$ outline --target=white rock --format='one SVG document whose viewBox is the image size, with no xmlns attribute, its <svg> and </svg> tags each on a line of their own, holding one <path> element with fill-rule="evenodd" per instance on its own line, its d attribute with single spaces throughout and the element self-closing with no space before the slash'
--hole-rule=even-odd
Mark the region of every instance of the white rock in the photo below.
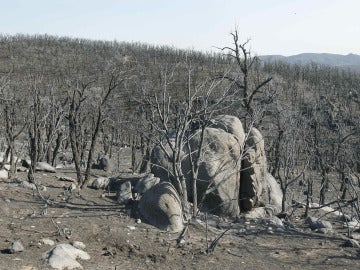
<svg viewBox="0 0 360 270">
<path fill-rule="evenodd" d="M 33 183 L 31 183 L 27 181 L 22 181 L 21 184 L 22 187 L 34 190 L 36 190 L 36 185 Z"/>
<path fill-rule="evenodd" d="M 5 180 L 7 180 L 9 178 L 9 174 L 7 170 L 3 169 L 1 169 L 0 172 L 0 179 Z"/>
<path fill-rule="evenodd" d="M 41 243 L 46 244 L 44 245 L 54 246 L 55 244 L 56 243 L 52 240 L 48 238 L 43 238 L 42 240 L 41 238 Z"/>
<path fill-rule="evenodd" d="M 80 263 L 75 260 L 77 259 L 86 260 L 90 260 L 90 255 L 84 251 L 76 248 L 69 244 L 59 244 L 44 254 L 43 256 L 47 264 L 51 266 L 52 268 L 60 270 L 71 269 L 83 269 Z"/>
<path fill-rule="evenodd" d="M 74 241 L 70 244 L 76 248 L 84 250 L 86 247 L 86 246 L 83 242 L 79 241 Z"/>
<path fill-rule="evenodd" d="M 352 220 L 354 221 L 344 222 L 343 225 L 346 229 L 347 228 L 355 229 L 360 228 L 360 222 L 356 220 Z"/>
<path fill-rule="evenodd" d="M 5 164 L 3 167 L 5 170 L 10 171 L 11 167 L 9 164 Z"/>
<path fill-rule="evenodd" d="M 97 189 L 106 189 L 108 186 L 110 182 L 110 179 L 106 177 L 100 177 L 96 179 L 92 182 L 91 187 Z"/>
<path fill-rule="evenodd" d="M 24 251 L 24 248 L 21 242 L 20 241 L 16 241 L 12 243 L 9 248 L 10 253 L 13 253 L 20 252 Z"/>
</svg>

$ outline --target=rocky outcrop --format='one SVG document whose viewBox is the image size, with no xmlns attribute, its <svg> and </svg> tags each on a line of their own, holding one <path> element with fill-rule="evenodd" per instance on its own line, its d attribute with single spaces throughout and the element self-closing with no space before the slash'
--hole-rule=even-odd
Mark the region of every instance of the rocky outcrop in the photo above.
<svg viewBox="0 0 360 270">
<path fill-rule="evenodd" d="M 203 137 L 200 129 L 190 130 L 187 134 L 190 143 L 185 143 L 179 154 L 181 161 L 181 170 L 186 180 L 189 201 L 193 201 L 193 176 L 191 172 L 191 160 L 195 163 L 198 156 L 198 149 L 201 142 L 203 147 L 198 161 L 199 167 L 197 181 L 198 201 L 204 202 L 203 209 L 221 215 L 236 216 L 240 213 L 240 209 L 244 211 L 251 211 L 255 206 L 269 204 L 281 205 L 282 194 L 279 186 L 267 171 L 267 166 L 263 136 L 258 129 L 252 128 L 246 137 L 240 120 L 234 116 L 220 115 L 211 120 L 209 126 L 205 128 Z M 171 144 L 175 144 L 175 139 L 170 136 L 170 141 L 164 140 L 162 146 L 156 145 L 151 154 L 152 173 L 163 181 L 169 181 L 177 185 L 172 174 L 173 166 L 171 159 Z"/>
</svg>

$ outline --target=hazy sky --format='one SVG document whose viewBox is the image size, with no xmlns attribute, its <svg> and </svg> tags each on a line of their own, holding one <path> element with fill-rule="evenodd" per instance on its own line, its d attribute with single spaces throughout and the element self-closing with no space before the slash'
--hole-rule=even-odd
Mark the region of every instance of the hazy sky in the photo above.
<svg viewBox="0 0 360 270">
<path fill-rule="evenodd" d="M 258 54 L 276 54 L 289 55 L 307 52 L 319 52 L 344 54 L 353 53 L 360 54 L 360 0 L 175 0 L 0 0 L 1 9 L 0 24 L 0 33 L 5 34 L 25 33 L 30 34 L 44 34 L 106 40 L 135 41 L 208 51 L 213 50 L 217 47 L 231 45 L 232 41 L 229 33 L 237 27 L 243 41 L 251 38 L 251 50 Z"/>
</svg>

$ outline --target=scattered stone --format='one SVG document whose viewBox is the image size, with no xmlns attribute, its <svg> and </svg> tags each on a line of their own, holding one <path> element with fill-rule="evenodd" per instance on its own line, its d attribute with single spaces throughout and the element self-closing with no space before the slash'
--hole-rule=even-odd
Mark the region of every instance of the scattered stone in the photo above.
<svg viewBox="0 0 360 270">
<path fill-rule="evenodd" d="M 258 207 L 260 208 L 255 208 L 245 214 L 245 217 L 248 219 L 257 219 L 264 218 L 266 216 L 266 212 L 264 207 Z"/>
<path fill-rule="evenodd" d="M 309 225 L 310 229 L 315 230 L 322 233 L 327 233 L 333 230 L 333 228 L 330 222 L 321 220 L 317 220 L 316 218 L 309 216 L 308 216 L 305 221 L 308 225 Z M 324 230 L 325 229 L 327 230 Z"/>
<path fill-rule="evenodd" d="M 11 167 L 11 165 L 7 164 L 6 163 L 3 167 L 5 170 L 10 171 Z"/>
<path fill-rule="evenodd" d="M 138 218 L 137 220 L 136 218 L 136 223 L 139 224 L 142 222 L 140 218 Z"/>
<path fill-rule="evenodd" d="M 31 189 L 32 190 L 36 190 L 36 185 L 33 183 L 31 183 L 27 181 L 21 181 L 21 184 L 20 185 L 25 188 Z"/>
<path fill-rule="evenodd" d="M 354 221 L 344 222 L 343 227 L 344 225 L 344 228 L 356 229 L 360 228 L 360 222 L 357 220 L 352 220 Z"/>
<path fill-rule="evenodd" d="M 286 232 L 286 230 L 282 228 L 278 227 L 274 230 L 277 232 Z"/>
<path fill-rule="evenodd" d="M 111 159 L 110 160 L 109 156 L 105 155 L 100 158 L 99 157 L 98 164 L 94 166 L 92 166 L 98 169 L 103 170 L 107 172 L 111 172 L 113 168 L 113 165 Z"/>
<path fill-rule="evenodd" d="M 24 251 L 24 248 L 21 242 L 20 241 L 16 241 L 12 243 L 11 244 L 7 250 L 10 254 L 16 253 Z"/>
<path fill-rule="evenodd" d="M 72 183 L 68 186 L 64 186 L 64 189 L 71 192 L 76 190 L 77 186 L 75 183 Z"/>
<path fill-rule="evenodd" d="M 349 239 L 341 246 L 346 247 L 360 248 L 360 245 L 358 241 L 353 239 Z"/>
<path fill-rule="evenodd" d="M 134 226 L 128 225 L 127 228 L 131 230 L 135 230 L 137 228 Z"/>
<path fill-rule="evenodd" d="M 318 233 L 324 234 L 328 234 L 334 231 L 331 230 L 333 229 L 323 228 L 320 228 L 313 230 Z"/>
<path fill-rule="evenodd" d="M 132 193 L 132 186 L 130 181 L 126 181 L 120 185 L 119 189 L 117 192 L 116 199 L 117 197 L 117 202 L 121 204 L 127 204 L 131 201 L 133 200 Z"/>
<path fill-rule="evenodd" d="M 66 167 L 62 164 L 57 164 L 55 167 L 55 169 L 62 169 Z"/>
<path fill-rule="evenodd" d="M 159 183 L 160 182 L 160 178 L 154 176 L 154 174 L 150 173 L 148 174 L 139 180 L 134 188 L 134 192 L 137 193 L 139 193 L 141 195 L 145 193 L 147 191 L 153 186 Z"/>
<path fill-rule="evenodd" d="M 20 172 L 27 172 L 28 170 L 28 169 L 22 166 L 17 166 L 17 171 Z"/>
<path fill-rule="evenodd" d="M 43 257 L 48 265 L 55 269 L 62 270 L 69 269 L 83 269 L 82 265 L 78 261 L 77 263 L 76 259 L 89 260 L 90 258 L 89 254 L 82 250 L 78 249 L 73 246 L 69 244 L 60 244 L 55 247 L 45 253 L 44 253 Z"/>
<path fill-rule="evenodd" d="M 45 245 L 54 246 L 55 244 L 56 243 L 52 240 L 48 238 L 43 238 L 42 240 L 41 238 L 41 243 L 43 243 Z"/>
<path fill-rule="evenodd" d="M 39 171 L 54 173 L 56 173 L 56 169 L 52 166 L 49 164 L 45 162 L 37 162 L 36 165 L 36 170 Z M 22 166 L 28 168 L 29 168 L 31 164 L 31 160 L 22 160 L 21 163 Z"/>
<path fill-rule="evenodd" d="M 360 239 L 360 234 L 358 233 L 352 233 L 351 236 L 352 239 L 359 241 Z"/>
<path fill-rule="evenodd" d="M 271 217 L 268 221 L 267 220 L 268 225 L 273 226 L 277 228 L 280 228 L 284 230 L 285 228 L 283 223 L 281 219 L 276 216 Z"/>
<path fill-rule="evenodd" d="M 63 176 L 56 176 L 56 177 L 59 181 L 63 181 L 76 183 L 76 179 L 72 178 L 73 177 Z"/>
<path fill-rule="evenodd" d="M 1 169 L 0 172 L 0 179 L 3 180 L 7 180 L 9 178 L 9 174 L 7 170 L 3 169 Z"/>
<path fill-rule="evenodd" d="M 23 266 L 19 269 L 22 270 L 37 270 L 37 268 L 31 265 L 25 265 L 27 266 Z"/>
<path fill-rule="evenodd" d="M 75 247 L 76 248 L 84 250 L 86 247 L 86 246 L 83 242 L 79 241 L 75 241 L 71 242 L 71 245 Z"/>
<path fill-rule="evenodd" d="M 100 177 L 96 179 L 92 182 L 91 187 L 95 189 L 106 189 L 108 186 L 110 182 L 110 179 L 106 177 Z"/>
</svg>

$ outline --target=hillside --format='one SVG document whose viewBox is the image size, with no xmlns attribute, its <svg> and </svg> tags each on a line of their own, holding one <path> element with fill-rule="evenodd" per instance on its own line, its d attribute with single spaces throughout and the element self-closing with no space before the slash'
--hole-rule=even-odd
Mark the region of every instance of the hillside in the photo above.
<svg viewBox="0 0 360 270">
<path fill-rule="evenodd" d="M 0 149 L 2 161 L 0 167 L 4 180 L 0 181 L 0 226 L 6 229 L 0 238 L 0 269 L 45 269 L 42 255 L 48 248 L 43 240 L 49 238 L 57 244 L 83 240 L 92 259 L 84 262 L 85 269 L 93 269 L 95 263 L 98 269 L 113 269 L 120 265 L 125 269 L 234 269 L 243 264 L 252 269 L 308 269 L 359 268 L 358 242 L 348 243 L 349 238 L 360 239 L 360 74 L 339 68 L 340 64 L 348 67 L 357 66 L 356 56 L 350 55 L 346 61 L 340 56 L 322 55 L 323 62 L 313 63 L 316 55 L 306 54 L 302 65 L 292 63 L 280 56 L 270 56 L 263 64 L 252 56 L 247 46 L 235 42 L 235 48 L 218 54 L 207 54 L 167 47 L 135 43 L 94 41 L 61 37 L 20 35 L 16 36 L 0 36 Z M 170 166 L 162 166 L 166 180 L 173 182 L 178 195 L 193 206 L 194 223 L 190 223 L 183 239 L 149 225 L 137 209 L 138 194 L 132 186 L 154 168 L 158 148 Z M 213 215 L 224 199 L 242 207 L 240 214 L 224 217 L 224 212 Z M 265 190 L 281 189 L 276 206 L 268 198 L 262 200 L 259 186 Z M 126 182 L 130 196 L 127 207 L 118 203 L 122 188 Z M 26 250 L 14 254 L 9 244 L 19 238 Z M 109 181 L 103 190 L 92 190 L 88 184 L 98 180 Z M 43 173 L 35 167 L 41 163 L 56 167 L 55 173 Z M 16 160 L 25 160 L 29 169 L 17 167 Z M 236 124 L 227 120 L 225 115 L 237 116 Z M 272 174 L 272 186 L 261 181 Z M 208 157 L 211 171 L 202 172 Z M 236 185 L 224 189 L 233 177 Z M 242 195 L 233 198 L 229 196 L 230 190 Z M 116 179 L 118 186 L 110 186 L 110 179 Z M 211 208 L 204 205 L 209 201 L 215 203 Z M 213 137 L 196 139 L 211 133 Z M 224 178 L 218 183 L 214 181 L 218 176 Z M 244 200 L 252 207 L 245 209 Z M 222 197 L 217 197 L 221 186 Z"/>
<path fill-rule="evenodd" d="M 324 53 L 304 53 L 296 55 L 289 56 L 275 55 L 268 55 L 260 56 L 260 59 L 267 62 L 270 61 L 283 61 L 292 64 L 303 64 L 305 65 L 313 62 L 318 64 L 327 66 L 336 67 L 343 69 L 346 69 L 354 71 L 360 71 L 360 55 L 352 54 L 344 55 Z"/>
</svg>

